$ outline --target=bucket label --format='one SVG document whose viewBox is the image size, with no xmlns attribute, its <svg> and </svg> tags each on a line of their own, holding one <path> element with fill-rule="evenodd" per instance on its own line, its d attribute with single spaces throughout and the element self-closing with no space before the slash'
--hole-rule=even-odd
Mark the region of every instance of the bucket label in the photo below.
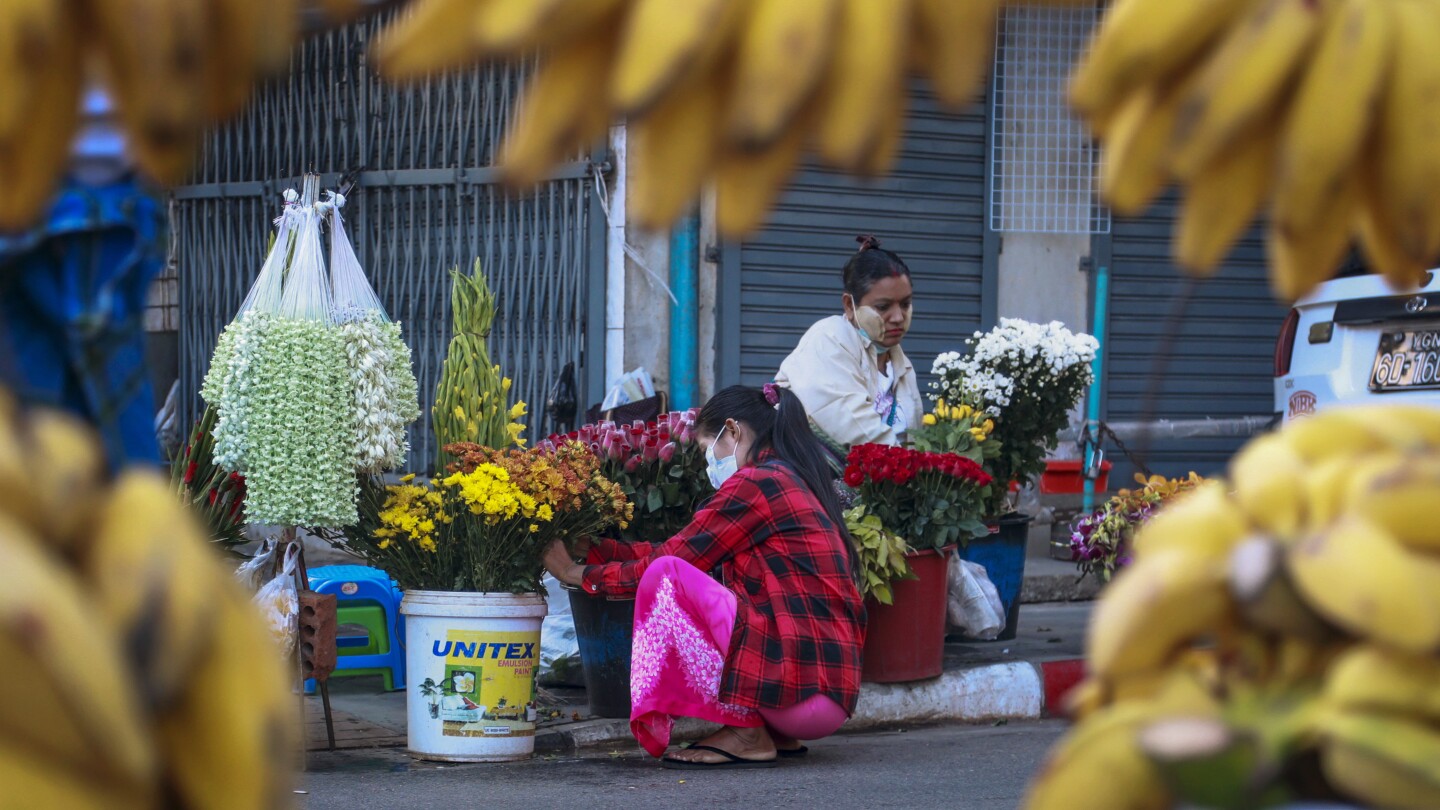
<svg viewBox="0 0 1440 810">
<path fill-rule="evenodd" d="M 447 630 L 444 639 L 433 639 L 429 657 L 439 678 L 428 677 L 416 687 L 428 702 L 430 718 L 442 724 L 442 736 L 471 737 L 503 737 L 534 736 L 537 710 L 534 701 L 534 688 L 539 656 L 539 634 L 532 632 L 498 632 Z"/>
</svg>

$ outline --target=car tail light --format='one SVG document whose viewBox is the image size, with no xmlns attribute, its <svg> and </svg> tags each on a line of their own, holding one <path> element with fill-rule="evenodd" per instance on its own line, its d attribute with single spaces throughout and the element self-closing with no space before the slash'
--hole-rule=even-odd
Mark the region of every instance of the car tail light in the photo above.
<svg viewBox="0 0 1440 810">
<path fill-rule="evenodd" d="M 1294 346 L 1298 331 L 1300 316 L 1298 309 L 1291 309 L 1284 321 L 1277 339 L 1274 354 L 1274 377 L 1282 377 L 1289 374 L 1291 367 Z"/>
</svg>

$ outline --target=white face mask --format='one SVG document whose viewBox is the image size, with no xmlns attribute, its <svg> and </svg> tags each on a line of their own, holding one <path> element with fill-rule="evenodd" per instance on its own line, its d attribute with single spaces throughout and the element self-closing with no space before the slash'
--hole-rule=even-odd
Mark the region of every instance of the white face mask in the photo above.
<svg viewBox="0 0 1440 810">
<path fill-rule="evenodd" d="M 735 453 L 722 459 L 718 459 L 715 453 L 715 446 L 723 435 L 727 426 L 722 426 L 722 430 L 717 435 L 715 440 L 706 451 L 707 473 L 712 484 L 717 491 L 732 476 L 736 473 L 738 468 Z"/>
</svg>

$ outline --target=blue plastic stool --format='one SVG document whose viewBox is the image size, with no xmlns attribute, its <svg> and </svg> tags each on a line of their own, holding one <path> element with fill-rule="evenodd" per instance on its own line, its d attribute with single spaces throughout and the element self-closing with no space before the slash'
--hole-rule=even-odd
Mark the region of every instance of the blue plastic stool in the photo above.
<svg viewBox="0 0 1440 810">
<path fill-rule="evenodd" d="M 382 675 L 386 691 L 405 689 L 404 621 L 398 612 L 402 593 L 387 573 L 379 569 L 357 565 L 334 565 L 309 569 L 309 586 L 314 592 L 336 594 L 338 606 L 343 608 L 349 603 L 368 603 L 377 605 L 383 610 L 388 639 L 372 639 L 365 647 L 382 651 L 347 655 L 347 647 L 358 646 L 354 641 L 337 639 L 338 652 L 337 667 L 332 677 L 378 674 Z M 316 688 L 315 680 L 309 678 L 304 685 L 306 694 L 313 694 Z"/>
</svg>

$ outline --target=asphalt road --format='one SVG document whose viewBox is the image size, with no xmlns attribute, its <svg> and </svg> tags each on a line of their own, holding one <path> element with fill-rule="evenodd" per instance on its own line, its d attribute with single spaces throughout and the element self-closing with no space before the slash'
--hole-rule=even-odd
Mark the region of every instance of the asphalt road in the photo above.
<svg viewBox="0 0 1440 810">
<path fill-rule="evenodd" d="M 811 745 L 810 757 L 764 770 L 702 772 L 665 770 L 633 747 L 578 756 L 546 757 L 511 765 L 440 765 L 413 761 L 396 749 L 311 754 L 300 805 L 307 810 L 355 810 L 359 808 L 624 808 L 628 810 L 655 808 L 892 808 L 964 808 L 968 810 L 1010 810 L 1018 806 L 1027 781 L 1065 725 L 1059 721 L 1044 721 L 992 726 L 956 726 L 840 736 Z"/>
</svg>

